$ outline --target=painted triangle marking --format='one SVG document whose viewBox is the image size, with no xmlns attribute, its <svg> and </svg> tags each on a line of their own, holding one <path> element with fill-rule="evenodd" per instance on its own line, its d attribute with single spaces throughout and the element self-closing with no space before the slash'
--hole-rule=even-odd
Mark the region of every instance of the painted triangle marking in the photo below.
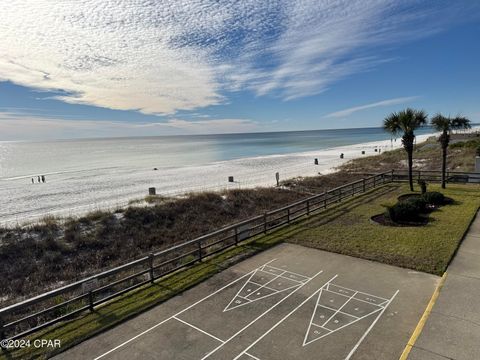
<svg viewBox="0 0 480 360">
<path fill-rule="evenodd" d="M 223 312 L 229 311 L 234 309 L 251 303 L 260 300 L 297 288 L 303 285 L 305 283 L 283 277 L 287 270 L 271 267 L 267 265 L 263 265 L 255 270 L 237 293 L 224 309 Z M 304 275 L 296 274 L 295 276 L 302 277 Z M 288 287 L 282 289 L 283 285 Z M 272 283 L 272 287 L 267 286 Z"/>
<path fill-rule="evenodd" d="M 304 338 L 303 345 L 304 346 L 351 325 L 376 313 L 381 314 L 385 306 L 375 304 L 369 301 L 373 299 L 377 300 L 382 298 L 367 294 L 358 291 L 327 283 L 319 291 L 311 319 Z M 342 296 L 344 300 L 333 298 L 332 294 L 337 294 Z M 332 303 L 332 307 L 326 306 Z"/>
<path fill-rule="evenodd" d="M 301 283 L 288 288 L 277 291 L 263 287 L 260 288 L 249 296 L 243 299 L 249 301 L 244 301 L 241 303 L 234 303 L 234 300 L 238 298 L 237 295 L 225 309 L 224 312 L 229 311 L 242 306 L 276 295 L 296 288 L 301 287 Z"/>
<path fill-rule="evenodd" d="M 223 312 L 225 312 L 239 306 L 243 305 L 243 302 L 234 304 L 235 301 L 238 301 L 239 294 L 241 294 L 244 289 L 250 282 L 250 281 L 255 274 L 260 270 L 258 269 L 256 269 L 250 276 L 247 281 L 246 281 L 242 287 L 228 304 L 224 309 Z"/>
</svg>

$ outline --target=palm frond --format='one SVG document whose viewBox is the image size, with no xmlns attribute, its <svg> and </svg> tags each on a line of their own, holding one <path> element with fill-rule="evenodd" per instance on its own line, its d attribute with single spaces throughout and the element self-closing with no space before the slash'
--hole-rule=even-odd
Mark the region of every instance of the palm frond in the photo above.
<svg viewBox="0 0 480 360">
<path fill-rule="evenodd" d="M 471 128 L 471 122 L 468 118 L 460 116 L 458 116 L 453 119 L 452 120 L 452 129 L 467 129 Z"/>
<path fill-rule="evenodd" d="M 438 131 L 450 131 L 451 129 L 451 119 L 444 116 L 440 114 L 436 114 L 431 120 L 431 124 L 434 129 Z"/>
<path fill-rule="evenodd" d="M 384 119 L 383 127 L 386 131 L 391 133 L 395 135 L 399 133 L 402 130 L 400 126 L 400 123 L 399 118 L 400 120 L 399 114 L 394 112 L 395 113 L 392 113 Z"/>
</svg>

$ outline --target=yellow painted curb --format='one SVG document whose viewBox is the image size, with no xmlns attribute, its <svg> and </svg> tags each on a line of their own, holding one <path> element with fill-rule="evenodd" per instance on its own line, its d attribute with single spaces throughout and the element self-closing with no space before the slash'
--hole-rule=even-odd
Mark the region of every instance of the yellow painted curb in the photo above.
<svg viewBox="0 0 480 360">
<path fill-rule="evenodd" d="M 447 272 L 445 272 L 442 277 L 433 294 L 423 314 L 416 327 L 405 348 L 402 354 L 398 360 L 406 360 L 411 350 L 421 333 L 428 318 L 437 299 L 439 295 L 440 291 L 444 284 L 447 276 Z"/>
</svg>

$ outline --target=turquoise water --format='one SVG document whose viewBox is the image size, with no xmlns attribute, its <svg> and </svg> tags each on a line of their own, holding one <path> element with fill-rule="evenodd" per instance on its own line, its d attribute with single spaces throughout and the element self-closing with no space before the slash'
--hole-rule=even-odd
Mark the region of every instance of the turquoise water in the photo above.
<svg viewBox="0 0 480 360">
<path fill-rule="evenodd" d="M 391 138 L 382 128 L 364 128 L 362 129 L 350 129 L 236 134 L 153 137 L 65 140 L 42 142 L 0 142 L 0 180 L 34 176 L 38 174 L 55 174 L 97 169 L 124 168 L 128 169 L 181 167 L 242 158 L 303 152 L 381 140 L 387 140 Z M 433 132 L 429 127 L 417 131 L 419 135 Z"/>
</svg>

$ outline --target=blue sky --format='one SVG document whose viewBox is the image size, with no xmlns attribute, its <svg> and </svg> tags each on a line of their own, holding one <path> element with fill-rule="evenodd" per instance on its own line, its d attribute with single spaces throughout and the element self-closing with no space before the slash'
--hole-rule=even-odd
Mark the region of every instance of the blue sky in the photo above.
<svg viewBox="0 0 480 360">
<path fill-rule="evenodd" d="M 83 137 L 129 136 L 322 129 L 379 126 L 386 114 L 408 106 L 425 109 L 429 113 L 462 114 L 480 123 L 480 3 L 475 0 L 452 1 L 392 0 L 328 0 L 215 1 L 211 0 L 161 1 L 68 0 L 48 1 L 13 0 L 3 6 L 0 23 L 0 140 L 41 139 Z"/>
</svg>

